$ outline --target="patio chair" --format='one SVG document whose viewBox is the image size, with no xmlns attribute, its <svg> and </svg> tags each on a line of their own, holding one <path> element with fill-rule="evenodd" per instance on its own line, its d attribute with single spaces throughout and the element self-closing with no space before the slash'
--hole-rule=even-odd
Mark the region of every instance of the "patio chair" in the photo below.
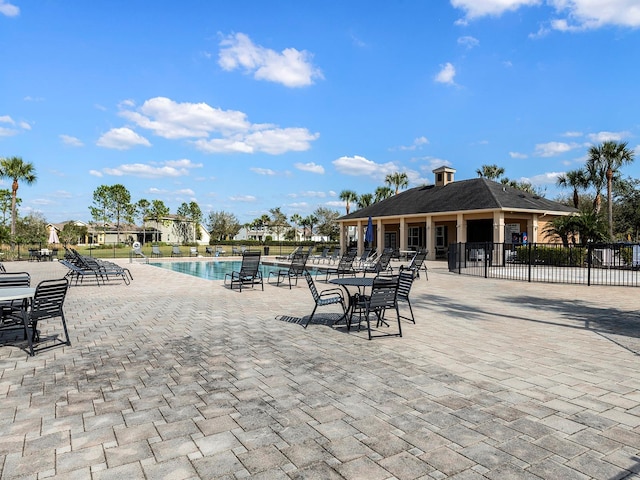
<svg viewBox="0 0 640 480">
<path fill-rule="evenodd" d="M 386 272 L 392 272 L 392 268 L 390 265 L 391 258 L 393 251 L 390 249 L 385 249 L 382 254 L 378 257 L 374 263 L 369 264 L 365 264 L 362 270 L 364 276 L 368 273 L 372 273 L 376 275 Z"/>
<path fill-rule="evenodd" d="M 38 329 L 38 322 L 48 321 L 59 318 L 62 324 L 64 335 L 64 339 L 60 339 L 56 336 L 46 338 L 54 340 L 54 343 L 39 348 L 38 350 L 42 350 L 51 348 L 57 345 L 71 345 L 63 309 L 64 302 L 69 285 L 69 281 L 65 278 L 54 280 L 46 280 L 42 281 L 37 285 L 35 293 L 26 317 L 26 328 L 31 328 L 31 334 L 27 334 L 29 342 L 29 352 L 32 357 L 35 352 L 33 347 L 33 343 L 37 343 L 43 340 Z"/>
<path fill-rule="evenodd" d="M 174 245 L 172 246 L 171 257 L 182 257 L 182 253 L 178 245 Z"/>
<path fill-rule="evenodd" d="M 343 315 L 346 315 L 347 308 L 345 303 L 344 296 L 340 288 L 331 288 L 323 290 L 319 292 L 316 287 L 314 282 L 309 272 L 305 271 L 304 275 L 315 303 L 313 310 L 303 326 L 306 329 L 308 325 L 311 321 L 318 307 L 330 305 L 339 303 L 341 306 L 343 311 Z"/>
<path fill-rule="evenodd" d="M 420 270 L 423 269 L 425 273 L 426 280 L 428 280 L 428 272 L 426 264 L 424 263 L 428 254 L 428 250 L 422 249 L 416 253 L 412 259 L 409 264 L 400 266 L 400 271 L 406 270 L 410 270 L 416 277 L 420 278 Z"/>
<path fill-rule="evenodd" d="M 215 250 L 215 257 L 227 255 L 226 254 L 226 252 L 223 247 L 219 246 L 217 246 Z"/>
<path fill-rule="evenodd" d="M 215 255 L 214 254 L 214 251 L 212 247 L 208 246 L 206 246 L 205 249 L 205 254 L 211 256 Z"/>
<path fill-rule="evenodd" d="M 369 258 L 373 256 L 372 255 L 372 249 L 368 248 L 366 248 L 361 255 L 356 261 L 357 267 L 362 267 L 366 262 L 370 262 L 376 257 L 372 258 Z M 377 256 L 377 252 L 374 252 L 373 254 Z"/>
<path fill-rule="evenodd" d="M 401 322 L 397 297 L 399 286 L 399 276 L 392 277 L 375 277 L 370 295 L 357 295 L 347 323 L 347 330 L 349 331 L 351 327 L 354 314 L 357 313 L 359 318 L 358 327 L 358 331 L 360 329 L 363 317 L 366 322 L 369 340 L 376 337 L 397 336 L 402 337 Z M 376 319 L 376 329 L 383 325 L 389 327 L 384 318 L 386 310 L 392 309 L 396 311 L 398 329 L 397 333 L 385 333 L 374 335 L 371 328 L 371 315 L 374 315 Z"/>
<path fill-rule="evenodd" d="M 406 302 L 409 308 L 410 317 L 400 315 L 400 318 L 412 321 L 412 323 L 416 323 L 409 296 L 414 279 L 413 273 L 405 270 L 400 272 L 399 277 L 399 283 L 397 297 L 398 301 Z"/>
<path fill-rule="evenodd" d="M 256 284 L 260 284 L 264 292 L 263 278 L 259 268 L 261 254 L 258 250 L 254 252 L 248 251 L 243 254 L 242 263 L 239 271 L 234 271 L 225 275 L 224 284 L 227 285 L 227 279 L 230 279 L 230 288 L 232 289 L 238 285 L 240 293 L 244 285 L 251 285 L 252 289 Z"/>
<path fill-rule="evenodd" d="M 327 260 L 328 263 L 334 263 L 338 261 L 340 257 L 340 248 L 335 248 L 331 255 Z"/>
<path fill-rule="evenodd" d="M 152 251 L 151 256 L 156 258 L 162 256 L 162 253 L 158 245 L 152 245 Z"/>
<path fill-rule="evenodd" d="M 232 255 L 242 255 L 242 252 L 236 246 L 232 246 Z"/>
<path fill-rule="evenodd" d="M 292 286 L 292 279 L 295 279 L 295 285 L 297 286 L 298 278 L 306 273 L 306 265 L 308 257 L 303 254 L 297 254 L 293 259 L 288 269 L 281 269 L 276 272 L 269 272 L 268 281 L 272 276 L 276 276 L 276 286 L 280 285 L 281 280 L 288 279 L 289 287 L 291 290 Z"/>
<path fill-rule="evenodd" d="M 325 270 L 326 276 L 325 281 L 329 281 L 329 276 L 333 274 L 337 275 L 338 277 L 346 275 L 350 275 L 355 276 L 356 272 L 353 266 L 354 261 L 356 256 L 356 250 L 350 250 L 343 255 L 340 259 L 338 265 L 334 268 L 329 268 Z"/>
<path fill-rule="evenodd" d="M 199 254 L 198 251 L 197 247 L 190 247 L 190 257 L 198 257 Z"/>
</svg>

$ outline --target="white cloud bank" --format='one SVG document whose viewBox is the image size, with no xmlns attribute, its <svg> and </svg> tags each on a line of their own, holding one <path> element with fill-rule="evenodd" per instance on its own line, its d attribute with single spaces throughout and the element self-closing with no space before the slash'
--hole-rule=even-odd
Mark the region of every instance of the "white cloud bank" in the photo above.
<svg viewBox="0 0 640 480">
<path fill-rule="evenodd" d="M 556 16 L 547 22 L 551 29 L 562 31 L 578 31 L 597 28 L 607 25 L 611 25 L 635 28 L 640 27 L 640 5 L 637 0 L 548 0 L 544 1 L 540 0 L 450 0 L 452 6 L 463 10 L 465 15 L 459 23 L 465 23 L 486 16 L 499 16 L 506 12 L 512 12 L 524 7 L 538 7 L 543 5 L 552 7 Z M 544 27 L 538 34 L 543 34 L 548 28 Z"/>
<path fill-rule="evenodd" d="M 225 71 L 231 71 L 242 67 L 246 73 L 252 74 L 256 80 L 264 80 L 282 84 L 287 87 L 304 87 L 313 84 L 315 79 L 323 79 L 322 72 L 311 63 L 312 54 L 304 50 L 300 51 L 293 48 L 286 48 L 280 53 L 253 43 L 247 34 L 239 33 L 225 37 L 221 42 L 218 63 Z"/>
<path fill-rule="evenodd" d="M 96 176 L 101 177 L 105 175 L 118 176 L 130 176 L 146 178 L 173 178 L 188 175 L 190 170 L 196 168 L 201 168 L 203 164 L 196 164 L 187 159 L 179 159 L 181 160 L 168 161 L 157 164 L 152 163 L 148 164 L 138 163 L 121 165 L 115 168 L 105 168 L 100 171 L 91 169 L 90 174 Z"/>
<path fill-rule="evenodd" d="M 357 176 L 364 175 L 379 179 L 384 179 L 387 174 L 398 172 L 400 170 L 399 166 L 392 162 L 388 162 L 383 164 L 376 163 L 361 156 L 355 156 L 352 157 L 344 156 L 337 159 L 332 162 L 335 167 L 340 173 L 348 175 Z"/>
<path fill-rule="evenodd" d="M 262 152 L 275 155 L 291 151 L 304 151 L 309 149 L 311 142 L 319 137 L 319 133 L 311 133 L 307 129 L 298 127 L 283 128 L 270 124 L 252 124 L 243 112 L 212 107 L 205 103 L 179 103 L 165 97 L 156 97 L 146 101 L 137 109 L 129 103 L 123 105 L 120 115 L 140 127 L 152 131 L 155 135 L 168 139 L 192 139 L 193 143 L 199 150 L 209 153 L 255 153 Z"/>
<path fill-rule="evenodd" d="M 9 115 L 0 116 L 0 137 L 7 137 L 16 135 L 20 133 L 24 130 L 31 130 L 31 125 L 28 123 L 23 121 L 17 122 Z M 8 125 L 4 127 L 2 124 Z"/>
</svg>

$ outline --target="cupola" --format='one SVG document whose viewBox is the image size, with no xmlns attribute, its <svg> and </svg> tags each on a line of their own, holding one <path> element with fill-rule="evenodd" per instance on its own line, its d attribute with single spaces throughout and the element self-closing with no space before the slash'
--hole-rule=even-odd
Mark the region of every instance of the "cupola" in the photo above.
<svg viewBox="0 0 640 480">
<path fill-rule="evenodd" d="M 435 186 L 445 186 L 450 183 L 454 182 L 454 175 L 456 170 L 449 167 L 443 166 L 432 170 L 435 175 Z"/>
</svg>

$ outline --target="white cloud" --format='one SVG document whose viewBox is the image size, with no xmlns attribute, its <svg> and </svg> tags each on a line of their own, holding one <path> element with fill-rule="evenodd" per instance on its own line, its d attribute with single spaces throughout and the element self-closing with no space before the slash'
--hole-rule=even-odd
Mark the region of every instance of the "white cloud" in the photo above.
<svg viewBox="0 0 640 480">
<path fill-rule="evenodd" d="M 0 127 L 0 137 L 7 137 L 16 135 L 20 132 L 18 130 L 10 128 Z"/>
<path fill-rule="evenodd" d="M 470 36 L 462 36 L 457 39 L 457 43 L 462 46 L 466 47 L 467 49 L 471 49 L 479 45 L 479 40 L 474 37 Z"/>
<path fill-rule="evenodd" d="M 232 132 L 248 130 L 250 126 L 244 113 L 237 111 L 214 108 L 205 103 L 179 103 L 165 97 L 156 97 L 146 101 L 137 111 L 127 110 L 121 110 L 120 115 L 125 118 L 136 123 L 140 127 L 151 130 L 157 135 L 167 139 L 198 138 L 208 137 L 211 132 Z"/>
<path fill-rule="evenodd" d="M 2 115 L 4 116 L 0 116 L 0 122 L 4 123 L 8 123 L 12 125 L 15 125 L 15 121 L 8 115 Z"/>
<path fill-rule="evenodd" d="M 102 135 L 97 141 L 97 145 L 105 148 L 109 148 L 121 150 L 126 150 L 138 145 L 147 146 L 147 147 L 151 146 L 149 141 L 129 128 L 124 127 L 122 128 L 115 128 Z"/>
<path fill-rule="evenodd" d="M 435 157 L 424 157 L 416 160 L 424 161 L 428 162 L 427 165 L 420 166 L 420 170 L 427 172 L 431 172 L 435 169 L 443 166 L 452 167 L 452 162 L 439 158 Z"/>
<path fill-rule="evenodd" d="M 313 84 L 315 79 L 323 79 L 322 72 L 311 63 L 312 54 L 306 51 L 299 51 L 293 48 L 288 48 L 279 53 L 273 50 L 254 44 L 247 34 L 239 33 L 225 37 L 220 43 L 219 65 L 228 72 L 242 67 L 247 73 L 252 73 L 257 80 L 265 80 L 282 84 L 288 87 L 301 87 Z"/>
<path fill-rule="evenodd" d="M 284 128 L 270 124 L 251 124 L 243 112 L 214 108 L 205 103 L 179 103 L 164 97 L 157 97 L 148 100 L 137 110 L 121 110 L 120 115 L 143 128 L 152 130 L 154 134 L 169 139 L 181 139 L 185 138 L 196 139 L 193 143 L 199 150 L 209 153 L 253 153 L 262 152 L 275 155 L 291 151 L 304 151 L 310 148 L 310 142 L 319 138 L 319 133 L 312 134 L 306 128 Z"/>
<path fill-rule="evenodd" d="M 4 0 L 0 0 L 0 14 L 10 17 L 18 16 L 20 14 L 20 10 L 19 7 L 7 2 Z"/>
<path fill-rule="evenodd" d="M 608 132 L 605 131 L 589 134 L 588 137 L 592 143 L 601 143 L 607 141 L 614 141 L 618 142 L 622 140 L 626 137 L 629 136 L 629 132 Z"/>
<path fill-rule="evenodd" d="M 103 173 L 97 170 L 90 170 L 89 173 L 90 175 L 98 177 L 103 177 Z"/>
<path fill-rule="evenodd" d="M 576 137 L 580 137 L 584 134 L 581 132 L 572 131 L 568 131 L 564 133 L 563 136 L 568 137 L 572 137 L 570 138 Z"/>
<path fill-rule="evenodd" d="M 576 143 L 552 142 L 541 144 L 537 144 L 535 147 L 535 155 L 542 157 L 550 157 L 562 154 L 567 152 L 573 149 L 580 147 L 580 145 Z"/>
<path fill-rule="evenodd" d="M 392 162 L 381 164 L 376 163 L 361 156 L 357 156 L 350 157 L 344 156 L 337 159 L 332 162 L 335 167 L 340 173 L 348 175 L 357 176 L 363 175 L 372 177 L 378 179 L 384 179 L 387 174 L 398 172 L 400 168 Z"/>
<path fill-rule="evenodd" d="M 230 200 L 240 202 L 247 202 L 247 203 L 251 202 L 255 202 L 257 199 L 255 196 L 251 195 L 239 195 L 237 196 L 233 196 L 229 197 Z"/>
<path fill-rule="evenodd" d="M 543 2 L 539 0 L 451 0 L 452 6 L 465 11 L 465 17 L 457 23 L 464 25 L 470 21 L 486 16 L 499 16 L 506 12 L 515 11 L 523 7 L 534 7 L 544 5 L 552 6 L 559 18 L 552 18 L 547 22 L 550 27 L 543 26 L 537 33 L 531 36 L 540 37 L 549 32 L 549 28 L 560 31 L 573 32 L 597 28 L 607 25 L 614 25 L 633 28 L 640 27 L 640 6 L 636 0 L 547 0 Z"/>
<path fill-rule="evenodd" d="M 417 149 L 421 147 L 422 145 L 429 144 L 429 140 L 426 137 L 423 136 L 416 138 L 411 145 L 398 147 L 400 151 L 401 150 L 408 151 L 412 151 Z"/>
<path fill-rule="evenodd" d="M 555 185 L 559 176 L 563 174 L 563 172 L 549 172 L 531 177 L 521 179 L 521 181 L 526 181 L 534 185 L 543 185 L 550 184 Z"/>
<path fill-rule="evenodd" d="M 231 153 L 235 152 L 246 153 L 254 153 L 261 152 L 273 155 L 281 154 L 290 151 L 307 151 L 310 147 L 310 142 L 319 138 L 319 133 L 311 134 L 307 129 L 301 128 L 273 128 L 270 129 L 258 131 L 247 134 L 239 134 L 223 138 L 219 138 L 208 140 L 198 140 L 194 142 L 197 148 L 208 153 Z"/>
<path fill-rule="evenodd" d="M 20 123 L 19 121 L 19 125 L 22 129 L 27 130 L 31 130 L 32 127 L 31 126 L 28 122 L 21 121 Z"/>
<path fill-rule="evenodd" d="M 145 178 L 173 178 L 188 175 L 193 168 L 201 168 L 203 164 L 195 164 L 186 159 L 164 162 L 158 165 L 152 164 L 135 163 L 131 164 L 124 164 L 114 168 L 103 168 L 99 176 L 103 174 L 115 176 L 129 176 Z"/>
<path fill-rule="evenodd" d="M 453 85 L 455 83 L 454 80 L 456 73 L 455 67 L 449 62 L 444 65 L 435 77 L 434 80 L 439 83 L 449 84 Z"/>
<path fill-rule="evenodd" d="M 40 102 L 44 101 L 44 98 L 42 97 L 33 97 L 28 95 L 23 98 L 24 101 L 33 102 Z"/>
<path fill-rule="evenodd" d="M 277 174 L 274 170 L 262 168 L 254 167 L 253 167 L 249 169 L 257 174 L 261 175 L 272 176 Z"/>
<path fill-rule="evenodd" d="M 293 166 L 299 170 L 318 174 L 322 174 L 326 173 L 323 166 L 315 163 L 313 162 L 309 162 L 311 163 L 295 163 Z"/>
<path fill-rule="evenodd" d="M 67 145 L 75 147 L 80 147 L 84 145 L 83 142 L 76 137 L 63 134 L 62 133 L 59 137 L 65 145 Z"/>
<path fill-rule="evenodd" d="M 451 0 L 451 5 L 456 8 L 462 9 L 465 13 L 465 20 L 471 20 L 486 16 L 499 16 L 507 11 L 514 11 L 523 6 L 535 6 L 540 4 L 541 0 Z"/>
<path fill-rule="evenodd" d="M 516 152 L 509 152 L 510 157 L 516 159 L 523 159 L 528 158 L 528 155 L 522 153 Z"/>
<path fill-rule="evenodd" d="M 548 0 L 551 5 L 555 7 L 557 13 L 566 13 L 567 18 L 553 21 L 552 28 L 562 31 L 576 31 L 597 28 L 607 25 L 614 25 L 635 28 L 640 27 L 640 4 L 635 0 Z"/>
</svg>

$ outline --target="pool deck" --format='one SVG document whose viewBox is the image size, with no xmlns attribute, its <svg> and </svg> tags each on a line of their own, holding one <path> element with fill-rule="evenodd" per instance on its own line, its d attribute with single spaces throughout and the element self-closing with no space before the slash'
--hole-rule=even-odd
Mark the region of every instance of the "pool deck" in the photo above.
<svg viewBox="0 0 640 480">
<path fill-rule="evenodd" d="M 448 273 L 443 262 L 429 262 L 429 280 L 417 279 L 411 294 L 417 324 L 403 323 L 404 336 L 367 341 L 365 333 L 330 327 L 340 308 L 322 307 L 307 330 L 299 324 L 314 306 L 304 280 L 291 290 L 286 286 L 229 291 L 222 283 L 122 260 L 135 277 L 130 286 L 122 284 L 72 286 L 64 304 L 73 346 L 57 347 L 28 358 L 23 343 L 8 345 L 16 334 L 0 333 L 0 479 L 266 479 L 607 479 L 640 478 L 640 296 L 636 288 L 538 284 L 468 277 Z M 60 278 L 68 270 L 57 262 L 7 263 L 7 271 L 30 271 L 33 285 L 44 278 Z M 59 325 L 41 326 L 45 335 L 59 330 Z"/>
</svg>

